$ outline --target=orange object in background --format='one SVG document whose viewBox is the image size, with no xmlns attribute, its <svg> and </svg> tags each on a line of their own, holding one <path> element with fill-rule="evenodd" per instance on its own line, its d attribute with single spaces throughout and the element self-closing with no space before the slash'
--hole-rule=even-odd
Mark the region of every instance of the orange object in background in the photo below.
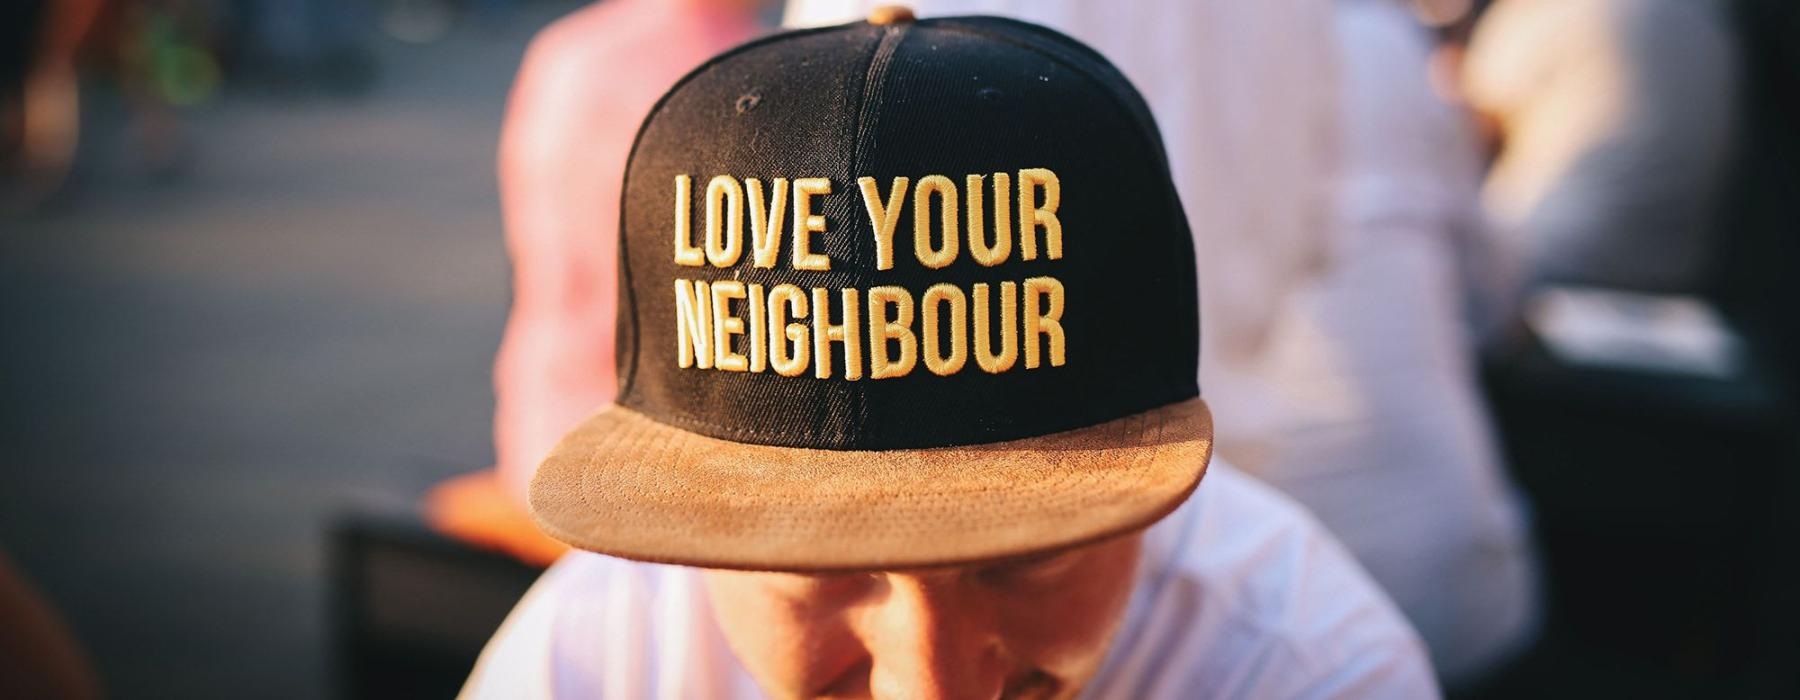
<svg viewBox="0 0 1800 700">
<path fill-rule="evenodd" d="M 507 246 L 514 269 L 513 305 L 495 365 L 497 465 L 494 469 L 458 477 L 437 486 L 426 498 L 427 518 L 432 527 L 459 540 L 509 553 L 529 563 L 549 563 L 567 548 L 538 532 L 525 507 L 526 486 L 538 463 L 560 436 L 595 408 L 612 400 L 616 385 L 613 349 L 619 204 L 624 166 L 638 126 L 667 86 L 715 54 L 765 31 L 759 0 L 614 0 L 585 7 L 543 29 L 533 40 L 514 85 L 501 138 L 499 172 Z"/>
<path fill-rule="evenodd" d="M 545 535 L 539 530 L 529 515 L 500 484 L 497 469 L 488 469 L 459 476 L 438 484 L 426 495 L 424 505 L 429 526 L 440 533 L 480 548 L 502 552 L 528 564 L 546 567 L 568 550 L 568 546 Z"/>
<path fill-rule="evenodd" d="M 95 20 L 103 8 L 103 0 L 56 0 L 10 3 L 0 14 L 0 107 L 0 212 L 29 210 L 57 191 L 72 169 L 80 130 L 80 97 L 77 68 L 79 50 L 93 32 Z"/>
<path fill-rule="evenodd" d="M 98 677 L 87 654 L 46 598 L 30 584 L 5 555 L 0 551 L 0 695 L 12 698 L 39 698 L 65 700 L 81 700 L 102 697 L 102 690 Z"/>
</svg>

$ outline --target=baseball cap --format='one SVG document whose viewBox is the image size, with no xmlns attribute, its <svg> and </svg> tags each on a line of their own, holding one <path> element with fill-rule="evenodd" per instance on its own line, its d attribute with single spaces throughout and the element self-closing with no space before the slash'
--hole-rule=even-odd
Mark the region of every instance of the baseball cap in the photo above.
<svg viewBox="0 0 1800 700">
<path fill-rule="evenodd" d="M 1192 243 L 1155 124 L 1144 101 L 1116 69 L 1091 48 L 1041 26 L 995 17 L 914 18 L 904 9 L 884 8 L 861 23 L 776 34 L 721 54 L 680 80 L 651 110 L 629 156 L 622 199 L 617 399 L 566 435 L 539 468 L 529 491 L 533 515 L 547 533 L 575 547 L 637 560 L 718 568 L 793 571 L 914 568 L 1002 559 L 1076 546 L 1145 527 L 1178 507 L 1200 482 L 1211 454 L 1211 417 L 1197 387 L 1198 316 Z"/>
</svg>

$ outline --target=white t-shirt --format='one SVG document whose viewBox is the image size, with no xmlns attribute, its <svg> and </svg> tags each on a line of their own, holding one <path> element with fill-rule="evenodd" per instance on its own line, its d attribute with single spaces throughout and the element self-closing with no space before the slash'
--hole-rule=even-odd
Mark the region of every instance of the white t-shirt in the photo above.
<svg viewBox="0 0 1800 700">
<path fill-rule="evenodd" d="M 1108 657 L 1084 698 L 1365 698 L 1402 699 L 1439 696 L 1422 644 L 1392 604 L 1353 560 L 1307 513 L 1281 495 L 1216 461 L 1193 498 L 1147 532 L 1136 587 Z M 630 698 L 754 698 L 763 696 L 730 651 L 713 616 L 697 569 L 639 563 L 587 553 L 572 553 L 554 565 L 528 593 L 484 651 L 461 696 L 469 699 Z"/>
</svg>

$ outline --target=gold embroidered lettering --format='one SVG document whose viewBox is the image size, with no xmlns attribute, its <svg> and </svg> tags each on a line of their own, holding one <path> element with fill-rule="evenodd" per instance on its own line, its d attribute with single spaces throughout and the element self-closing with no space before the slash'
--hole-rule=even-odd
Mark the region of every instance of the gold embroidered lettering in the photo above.
<svg viewBox="0 0 1800 700">
<path fill-rule="evenodd" d="M 979 366 L 988 373 L 995 374 L 1007 371 L 1014 365 L 1018 355 L 1017 283 L 1012 282 L 1001 282 L 1001 318 L 998 325 L 1001 336 L 1001 349 L 999 353 L 993 353 L 990 338 L 993 325 L 990 316 L 989 285 L 980 283 L 973 285 L 975 357 Z"/>
<path fill-rule="evenodd" d="M 677 265 L 698 267 L 704 265 L 705 260 L 703 251 L 693 243 L 691 227 L 691 177 L 684 174 L 675 177 L 675 222 L 674 229 L 675 249 L 674 260 Z"/>
<path fill-rule="evenodd" d="M 746 184 L 751 216 L 751 247 L 754 267 L 768 269 L 774 267 L 777 261 L 781 239 L 780 231 L 785 217 L 789 184 L 787 179 L 778 177 L 773 180 L 768 207 L 764 209 L 763 183 L 755 178 L 747 179 Z"/>
<path fill-rule="evenodd" d="M 971 257 L 982 266 L 991 267 L 1004 262 L 1010 254 L 1012 233 L 1011 228 L 1011 178 L 1005 173 L 994 173 L 995 210 L 994 245 L 990 247 L 986 242 L 984 217 L 985 213 L 982 188 L 983 176 L 971 174 L 966 177 L 967 233 Z"/>
<path fill-rule="evenodd" d="M 1045 275 L 1017 281 L 937 282 L 916 296 L 905 287 L 838 288 L 751 284 L 737 274 L 718 281 L 675 280 L 678 366 L 738 372 L 773 372 L 786 377 L 834 378 L 833 343 L 841 343 L 843 380 L 904 378 L 921 363 L 936 377 L 966 371 L 971 361 L 987 374 L 1063 366 L 1067 363 L 1066 290 L 1061 280 Z M 965 175 L 961 189 L 947 175 L 893 176 L 884 193 L 876 177 L 854 178 L 874 237 L 874 271 L 894 270 L 901 207 L 911 205 L 914 258 L 928 270 L 953 266 L 965 243 L 977 265 L 994 268 L 1013 259 L 1016 235 L 1018 260 L 1062 259 L 1061 193 L 1059 176 L 1047 167 L 1012 171 Z M 676 175 L 675 261 L 680 266 L 729 268 L 749 260 L 753 267 L 774 270 L 783 255 L 783 239 L 791 237 L 787 259 L 792 270 L 829 271 L 832 262 L 817 234 L 827 233 L 828 222 L 817 199 L 833 192 L 829 178 L 738 178 L 730 174 L 711 177 L 704 192 L 704 232 L 694 232 L 693 182 L 690 175 Z"/>
<path fill-rule="evenodd" d="M 804 323 L 789 323 L 788 318 L 802 319 L 808 317 L 808 303 L 806 293 L 798 287 L 790 284 L 780 284 L 770 289 L 768 295 L 768 309 L 770 365 L 778 374 L 788 377 L 797 377 L 804 374 L 808 366 L 811 352 L 809 326 Z M 791 342 L 792 354 L 788 354 Z"/>
<path fill-rule="evenodd" d="M 1062 229 L 1056 213 L 1060 203 L 1060 184 L 1056 173 L 1042 167 L 1019 170 L 1018 194 L 1019 230 L 1021 258 L 1025 260 L 1035 260 L 1038 254 L 1036 231 L 1040 226 L 1045 230 L 1048 259 L 1062 259 Z M 1037 203 L 1034 191 L 1041 188 L 1044 195 L 1042 203 Z"/>
<path fill-rule="evenodd" d="M 747 305 L 749 345 L 748 350 L 748 372 L 763 372 L 767 367 L 767 336 L 768 328 L 764 319 L 766 311 L 764 289 L 761 284 L 749 284 Z"/>
<path fill-rule="evenodd" d="M 715 267 L 724 268 L 735 264 L 741 256 L 744 242 L 743 221 L 743 194 L 742 187 L 735 178 L 729 175 L 717 175 L 709 182 L 705 197 L 706 216 L 705 257 Z M 729 207 L 722 216 L 721 207 Z"/>
<path fill-rule="evenodd" d="M 960 236 L 958 230 L 958 196 L 953 181 L 942 175 L 929 175 L 920 179 L 913 196 L 914 250 L 919 262 L 927 268 L 940 269 L 952 263 L 958 255 Z M 931 231 L 930 198 L 933 193 L 939 196 L 939 212 L 942 228 L 942 245 L 936 248 L 932 246 Z"/>
<path fill-rule="evenodd" d="M 676 297 L 676 311 L 678 330 L 678 366 L 682 368 L 697 366 L 702 369 L 709 369 L 713 366 L 714 356 L 711 347 L 713 334 L 710 291 L 706 282 L 693 282 L 683 279 L 676 279 L 674 285 Z"/>
<path fill-rule="evenodd" d="M 1049 344 L 1049 358 L 1051 366 L 1061 366 L 1065 365 L 1066 343 L 1064 330 L 1060 322 L 1064 309 L 1064 288 L 1060 281 L 1052 277 L 1035 277 L 1024 280 L 1024 323 L 1025 365 L 1026 369 L 1034 369 L 1040 366 L 1039 335 L 1047 336 Z M 1047 297 L 1049 304 L 1048 309 L 1044 308 L 1040 300 Z"/>
<path fill-rule="evenodd" d="M 714 365 L 718 370 L 742 372 L 747 370 L 747 357 L 733 350 L 733 336 L 745 334 L 744 320 L 736 315 L 731 307 L 731 301 L 744 299 L 746 295 L 744 283 L 736 280 L 720 280 L 711 284 L 711 289 Z"/>
<path fill-rule="evenodd" d="M 898 286 L 878 286 L 868 290 L 870 373 L 872 380 L 906 376 L 914 368 L 917 358 L 917 338 L 911 327 L 915 313 L 913 298 L 907 290 Z M 897 358 L 889 357 L 890 341 L 899 341 L 899 354 Z M 889 306 L 895 307 L 895 316 L 890 319 L 886 313 Z"/>
<path fill-rule="evenodd" d="M 866 176 L 857 179 L 874 234 L 876 254 L 876 269 L 887 270 L 894 268 L 893 236 L 904 204 L 904 198 L 910 179 L 904 176 L 894 178 L 886 202 L 882 201 L 875 178 Z"/>
<path fill-rule="evenodd" d="M 922 329 L 923 357 L 926 366 L 933 373 L 940 376 L 948 376 L 961 370 L 965 364 L 968 356 L 968 308 L 966 296 L 959 287 L 946 283 L 939 283 L 928 288 L 920 300 Z M 940 354 L 941 344 L 939 336 L 940 330 L 940 305 L 947 302 L 949 306 L 948 316 L 950 323 L 950 352 L 946 355 Z"/>
<path fill-rule="evenodd" d="M 793 181 L 793 204 L 794 212 L 793 223 L 792 266 L 799 270 L 825 271 L 830 269 L 829 257 L 825 254 L 812 252 L 812 234 L 826 230 L 825 216 L 812 213 L 812 197 L 830 194 L 831 190 L 830 180 L 826 178 L 798 178 Z"/>
<path fill-rule="evenodd" d="M 845 368 L 845 379 L 854 381 L 862 377 L 862 358 L 858 291 L 854 289 L 841 289 L 842 315 L 843 323 L 836 325 L 829 324 L 830 308 L 830 294 L 828 289 L 816 287 L 812 290 L 814 377 L 825 380 L 832 376 L 831 342 L 840 342 L 844 345 Z"/>
</svg>

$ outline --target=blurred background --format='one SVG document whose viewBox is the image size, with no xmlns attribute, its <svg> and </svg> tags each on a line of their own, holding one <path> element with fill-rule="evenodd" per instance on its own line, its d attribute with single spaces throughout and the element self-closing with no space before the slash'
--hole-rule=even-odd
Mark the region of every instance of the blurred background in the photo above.
<svg viewBox="0 0 1800 700">
<path fill-rule="evenodd" d="M 107 2 L 77 53 L 79 106 L 79 140 L 62 173 L 9 171 L 9 210 L 0 225 L 0 547 L 55 605 L 93 659 L 109 695 L 120 697 L 322 697 L 331 695 L 327 535 L 340 513 L 409 509 L 430 483 L 492 462 L 490 368 L 509 300 L 493 163 L 507 90 L 530 35 L 573 3 L 345 2 Z"/>
<path fill-rule="evenodd" d="M 429 697 L 453 694 L 488 635 L 555 550 L 479 518 L 507 489 L 466 480 L 495 463 L 495 362 L 514 297 L 496 167 L 509 92 L 534 34 L 585 4 L 550 0 L 55 0 L 7 3 L 0 21 L 0 407 L 0 626 L 16 633 L 0 643 L 0 685 L 42 670 L 52 697 Z M 1453 691 L 1463 697 L 1800 697 L 1800 446 L 1794 409 L 1800 244 L 1800 13 L 1786 0 L 1423 0 L 1398 3 L 1429 53 L 1416 75 L 1457 116 L 1480 165 L 1462 252 L 1470 329 L 1467 350 L 1510 477 L 1523 493 L 1540 560 L 1543 618 L 1529 646 Z M 781 19 L 780 2 L 717 3 L 769 30 Z"/>
</svg>

